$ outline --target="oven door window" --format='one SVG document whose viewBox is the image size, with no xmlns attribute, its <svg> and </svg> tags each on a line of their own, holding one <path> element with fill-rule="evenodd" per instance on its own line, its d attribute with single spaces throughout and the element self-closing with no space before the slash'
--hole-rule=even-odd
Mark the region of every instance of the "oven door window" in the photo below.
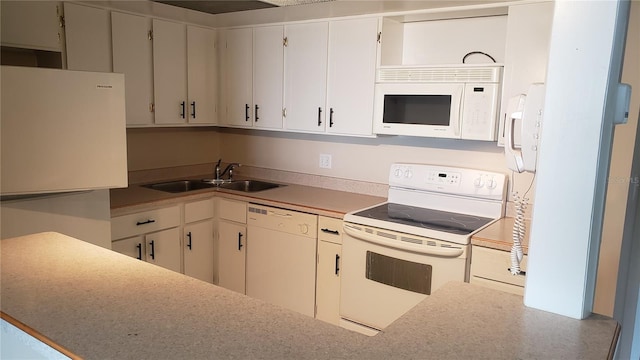
<svg viewBox="0 0 640 360">
<path fill-rule="evenodd" d="M 449 126 L 451 119 L 451 112 L 452 95 L 384 95 L 384 102 L 383 123 L 390 124 L 410 124 L 440 126 Z"/>
<path fill-rule="evenodd" d="M 394 287 L 410 291 L 427 295 L 431 294 L 432 272 L 432 266 L 428 264 L 423 264 L 395 258 L 376 253 L 371 251 L 366 251 L 366 278 L 370 280 Z"/>
</svg>

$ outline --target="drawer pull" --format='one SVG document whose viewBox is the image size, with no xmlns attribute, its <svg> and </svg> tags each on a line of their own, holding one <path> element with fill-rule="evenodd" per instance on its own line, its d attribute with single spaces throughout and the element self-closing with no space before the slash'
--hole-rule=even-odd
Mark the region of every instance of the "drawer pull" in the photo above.
<svg viewBox="0 0 640 360">
<path fill-rule="evenodd" d="M 188 241 L 187 246 L 190 251 L 192 248 L 192 234 L 193 233 L 189 232 L 187 234 Z"/>
<path fill-rule="evenodd" d="M 139 221 L 136 223 L 136 227 L 137 226 L 153 223 L 156 221 L 152 219 L 149 219 L 145 221 Z"/>
<path fill-rule="evenodd" d="M 337 230 L 333 230 L 326 228 L 322 228 L 321 230 L 322 232 L 331 234 L 336 235 L 340 235 L 339 231 Z"/>
<path fill-rule="evenodd" d="M 520 270 L 519 274 L 518 275 L 524 276 L 526 275 L 526 271 Z M 510 274 L 511 272 L 511 268 L 507 268 L 507 270 Z"/>
</svg>

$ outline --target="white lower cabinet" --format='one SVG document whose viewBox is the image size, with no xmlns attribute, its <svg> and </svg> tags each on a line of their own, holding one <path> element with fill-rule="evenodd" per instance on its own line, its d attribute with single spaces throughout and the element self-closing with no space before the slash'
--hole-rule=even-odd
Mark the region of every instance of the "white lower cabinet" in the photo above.
<svg viewBox="0 0 640 360">
<path fill-rule="evenodd" d="M 339 325 L 340 277 L 342 238 L 342 220 L 320 216 L 318 220 L 318 244 L 317 267 L 316 294 L 316 318 L 335 325 Z"/>
<path fill-rule="evenodd" d="M 512 275 L 509 269 L 511 268 L 510 252 L 487 248 L 473 245 L 472 249 L 470 279 L 470 283 L 479 285 L 519 295 L 524 295 L 525 277 L 528 257 L 525 254 L 519 268 L 523 271 L 520 275 Z"/>
<path fill-rule="evenodd" d="M 180 237 L 179 228 L 176 227 L 148 234 L 133 237 L 114 241 L 112 243 L 113 250 L 139 259 L 180 273 L 181 264 L 180 257 Z"/>
<path fill-rule="evenodd" d="M 184 220 L 185 222 L 183 233 L 184 274 L 210 283 L 214 283 L 214 198 L 198 201 L 185 204 Z"/>
<path fill-rule="evenodd" d="M 247 204 L 243 202 L 225 199 L 218 199 L 218 217 L 219 219 L 217 228 L 218 234 L 218 285 L 231 290 L 244 294 L 246 293 L 245 283 L 246 275 L 247 228 L 246 223 Z"/>
</svg>

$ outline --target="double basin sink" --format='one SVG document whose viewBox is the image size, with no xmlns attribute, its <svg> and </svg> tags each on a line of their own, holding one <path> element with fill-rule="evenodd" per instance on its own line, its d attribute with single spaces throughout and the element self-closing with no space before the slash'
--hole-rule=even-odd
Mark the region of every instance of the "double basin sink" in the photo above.
<svg viewBox="0 0 640 360">
<path fill-rule="evenodd" d="M 237 180 L 220 182 L 200 180 L 177 180 L 179 181 L 174 181 L 142 185 L 145 187 L 161 191 L 173 193 L 179 193 L 203 189 L 216 188 L 246 192 L 258 192 L 282 186 L 280 184 L 257 180 Z"/>
</svg>

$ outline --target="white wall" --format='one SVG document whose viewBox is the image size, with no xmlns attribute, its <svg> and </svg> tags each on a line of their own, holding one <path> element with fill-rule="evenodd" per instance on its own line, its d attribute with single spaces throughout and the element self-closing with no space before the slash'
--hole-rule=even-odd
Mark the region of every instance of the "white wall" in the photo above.
<svg viewBox="0 0 640 360">
<path fill-rule="evenodd" d="M 393 136 L 387 136 L 374 139 L 258 131 L 250 131 L 226 129 L 222 131 L 220 139 L 220 150 L 224 161 L 233 161 L 252 166 L 339 178 L 379 183 L 384 184 L 388 183 L 388 173 L 391 163 L 398 162 L 420 163 L 475 168 L 511 174 L 505 164 L 503 149 L 492 142 Z M 522 193 L 530 185 L 530 174 L 517 175 L 516 187 Z M 332 169 L 319 169 L 319 157 L 320 153 L 332 155 Z"/>
<path fill-rule="evenodd" d="M 614 37 L 617 24 L 624 23 L 617 18 L 619 7 L 623 8 L 618 1 L 587 2 L 567 0 L 558 0 L 555 5 L 547 78 L 544 120 L 541 135 L 534 214 L 530 239 L 530 248 L 524 302 L 528 306 L 579 319 L 588 316 L 592 310 L 599 245 L 601 236 L 606 178 L 608 173 L 613 131 L 611 112 L 615 97 L 610 85 L 618 81 L 622 57 L 614 57 L 624 44 Z"/>
<path fill-rule="evenodd" d="M 58 194 L 36 198 L 8 201 L 1 201 L 0 239 L 9 238 L 42 232 L 54 231 L 68 235 L 96 245 L 111 249 L 111 223 L 109 190 L 97 190 L 93 191 Z"/>
</svg>

